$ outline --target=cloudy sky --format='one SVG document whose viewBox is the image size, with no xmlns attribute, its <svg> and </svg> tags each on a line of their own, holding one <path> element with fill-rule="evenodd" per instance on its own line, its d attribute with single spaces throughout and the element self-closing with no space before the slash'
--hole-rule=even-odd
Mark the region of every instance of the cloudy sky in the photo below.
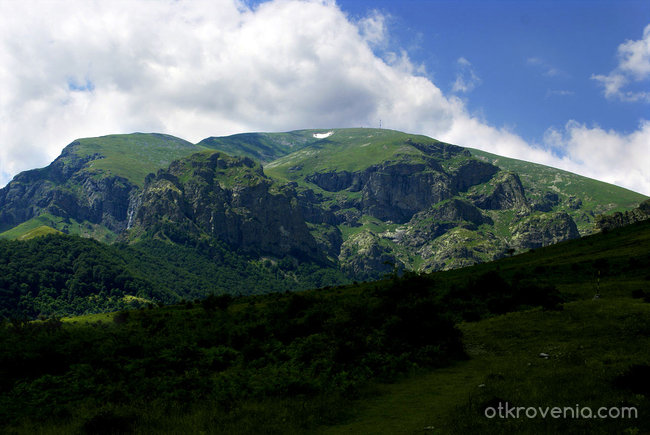
<svg viewBox="0 0 650 435">
<path fill-rule="evenodd" d="M 195 142 L 206 137 L 252 131 L 283 131 L 305 128 L 379 126 L 428 135 L 444 141 L 558 167 L 650 194 L 650 3 L 646 1 L 426 1 L 422 0 L 256 1 L 221 0 L 199 1 L 26 1 L 0 0 L 0 187 L 22 170 L 45 166 L 76 138 L 138 131 L 167 133 Z"/>
</svg>

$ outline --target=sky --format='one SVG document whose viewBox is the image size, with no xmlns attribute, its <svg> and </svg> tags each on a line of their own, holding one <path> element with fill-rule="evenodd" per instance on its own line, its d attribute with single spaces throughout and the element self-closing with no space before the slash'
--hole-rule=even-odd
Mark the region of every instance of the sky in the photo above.
<svg viewBox="0 0 650 435">
<path fill-rule="evenodd" d="M 22 1 L 0 0 L 0 187 L 22 170 L 46 166 L 74 139 L 119 133 L 160 132 L 197 142 L 206 137 L 256 131 L 286 131 L 305 128 L 368 127 L 382 127 L 430 136 L 447 142 L 557 167 L 650 195 L 650 2 L 643 0 L 494 1 L 378 0 L 247 0 L 111 0 Z"/>
</svg>

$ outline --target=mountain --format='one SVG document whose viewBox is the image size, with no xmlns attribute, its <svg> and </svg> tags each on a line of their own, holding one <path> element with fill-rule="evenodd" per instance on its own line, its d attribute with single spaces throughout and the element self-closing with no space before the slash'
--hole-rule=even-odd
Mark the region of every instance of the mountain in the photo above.
<svg viewBox="0 0 650 435">
<path fill-rule="evenodd" d="M 596 230 L 594 223 L 600 213 L 631 210 L 647 197 L 634 192 L 556 169 L 444 143 L 427 137 L 387 129 L 346 129 L 302 130 L 284 133 L 251 133 L 209 138 L 195 144 L 168 135 L 139 133 L 83 139 L 72 142 L 50 166 L 18 174 L 0 193 L 0 238 L 17 238 L 39 229 L 32 236 L 53 231 L 134 245 L 153 240 L 183 247 L 219 246 L 251 264 L 299 264 L 314 270 L 338 271 L 351 280 L 376 279 L 395 270 L 433 271 L 467 266 L 589 234 Z M 302 279 L 284 267 L 284 279 Z"/>
<path fill-rule="evenodd" d="M 128 209 L 131 195 L 143 185 L 145 176 L 151 172 L 168 165 L 174 160 L 203 149 L 184 140 L 167 135 L 134 133 L 127 135 L 114 135 L 77 140 L 68 145 L 54 162 L 45 168 L 32 170 L 20 173 L 4 188 L 0 190 L 0 230 L 7 230 L 36 218 L 41 225 L 51 226 L 66 233 L 78 234 L 106 241 L 115 239 L 115 235 L 126 228 L 128 221 Z M 25 227 L 31 229 L 32 223 Z"/>
</svg>

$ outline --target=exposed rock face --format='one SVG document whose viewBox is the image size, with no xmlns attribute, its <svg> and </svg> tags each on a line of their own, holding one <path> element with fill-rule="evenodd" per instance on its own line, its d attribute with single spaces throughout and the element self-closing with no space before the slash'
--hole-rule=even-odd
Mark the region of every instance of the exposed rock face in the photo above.
<svg viewBox="0 0 650 435">
<path fill-rule="evenodd" d="M 473 186 L 489 181 L 499 170 L 499 168 L 491 164 L 475 160 L 468 160 L 455 170 L 452 175 L 452 180 L 453 186 L 458 192 L 463 192 Z"/>
<path fill-rule="evenodd" d="M 363 213 L 385 221 L 391 221 L 400 223 L 407 222 L 415 213 L 441 201 L 452 197 L 453 193 L 449 176 L 442 172 L 426 170 L 425 164 L 414 164 L 398 163 L 377 167 L 370 175 L 367 182 L 361 191 L 362 195 L 361 205 Z"/>
<path fill-rule="evenodd" d="M 596 221 L 596 228 L 600 231 L 605 231 L 621 227 L 645 220 L 650 219 L 650 200 L 647 200 L 640 204 L 638 208 L 623 213 L 619 212 L 616 212 L 610 215 L 599 215 Z"/>
<path fill-rule="evenodd" d="M 306 181 L 312 182 L 326 191 L 337 192 L 348 188 L 351 191 L 360 191 L 362 186 L 366 182 L 368 177 L 366 172 L 331 171 L 329 172 L 321 172 L 310 175 L 306 177 Z"/>
<path fill-rule="evenodd" d="M 341 143 L 335 144 L 336 134 L 329 139 L 327 152 L 333 152 L 332 166 L 313 163 L 323 142 L 319 142 L 306 153 L 288 154 L 294 144 L 289 136 L 245 135 L 215 142 L 242 156 L 236 159 L 220 152 L 205 151 L 191 155 L 202 148 L 179 141 L 169 145 L 150 135 L 125 138 L 128 147 L 133 145 L 138 152 L 122 154 L 126 148 L 110 148 L 118 142 L 73 142 L 49 167 L 21 173 L 6 187 L 0 190 L 0 232 L 44 213 L 105 226 L 119 235 L 123 241 L 151 234 L 175 240 L 217 239 L 248 253 L 335 261 L 354 279 L 378 278 L 398 267 L 429 271 L 463 266 L 504 256 L 510 247 L 520 250 L 539 247 L 578 236 L 575 221 L 582 228 L 593 220 L 593 198 L 582 197 L 576 189 L 561 190 L 568 185 L 554 182 L 536 186 L 537 173 L 522 173 L 527 191 L 516 173 L 502 171 L 485 157 L 475 158 L 463 148 L 422 138 L 370 130 L 341 132 Z M 601 229 L 617 226 L 650 217 L 650 205 L 644 208 L 600 219 Z M 266 165 L 274 179 L 266 177 L 260 164 L 244 156 L 248 155 L 282 157 Z M 135 159 L 148 157 L 152 151 L 157 164 L 133 169 Z M 373 164 L 351 159 L 371 155 Z M 295 136 L 306 143 L 314 137 L 300 133 Z M 145 172 L 165 168 L 147 176 L 142 187 Z M 319 173 L 308 168 L 320 167 Z M 59 229 L 67 231 L 66 222 Z"/>
<path fill-rule="evenodd" d="M 467 201 L 457 199 L 453 199 L 422 213 L 423 216 L 430 217 L 440 221 L 458 222 L 462 221 L 466 221 L 475 225 L 478 226 L 484 223 L 492 223 L 491 219 L 483 214 L 477 207 Z"/>
<path fill-rule="evenodd" d="M 370 231 L 363 231 L 348 238 L 342 245 L 339 257 L 339 261 L 344 272 L 361 279 L 375 279 L 392 272 L 395 267 L 399 269 L 403 267 L 403 263 L 399 261 L 391 250 L 380 244 L 380 237 L 376 234 Z"/>
<path fill-rule="evenodd" d="M 327 191 L 334 192 L 345 190 L 352 192 L 361 192 L 362 196 L 358 202 L 340 208 L 358 208 L 360 212 L 382 220 L 403 223 L 411 219 L 413 215 L 455 195 L 457 192 L 464 191 L 473 186 L 490 180 L 499 169 L 494 165 L 476 160 L 467 160 L 449 175 L 433 158 L 429 157 L 425 163 L 387 162 L 381 165 L 376 165 L 359 172 L 340 171 L 320 172 L 309 175 L 305 179 Z M 411 145 L 427 148 L 434 155 L 450 157 L 464 152 L 462 148 L 451 146 L 423 145 L 410 142 Z M 517 200 L 508 188 L 510 180 L 503 180 L 502 191 L 496 193 L 495 203 L 507 207 L 506 200 Z M 523 188 L 519 181 L 522 196 Z M 340 222 L 347 221 L 344 217 Z"/>
<path fill-rule="evenodd" d="M 114 231 L 120 231 L 126 227 L 129 196 L 136 187 L 127 180 L 121 177 L 93 174 L 86 170 L 88 162 L 103 158 L 98 154 L 81 157 L 71 151 L 76 143 L 72 142 L 52 164 L 45 168 L 28 171 L 19 174 L 4 188 L 0 190 L 0 227 L 11 227 L 44 213 L 50 213 L 56 216 L 76 219 L 80 221 L 87 220 L 93 223 L 102 224 Z"/>
<path fill-rule="evenodd" d="M 515 249 L 520 250 L 532 249 L 541 247 L 567 240 L 577 238 L 580 236 L 576 225 L 572 218 L 564 212 L 550 214 L 534 215 L 525 219 L 517 225 L 513 232 L 512 244 Z"/>
<path fill-rule="evenodd" d="M 488 210 L 497 210 L 523 208 L 528 206 L 528 202 L 526 198 L 523 186 L 517 174 L 507 172 L 498 175 L 497 179 L 493 181 L 494 185 L 494 189 L 491 194 L 482 195 L 474 199 L 474 203 L 480 208 Z"/>
<path fill-rule="evenodd" d="M 480 234 L 464 228 L 457 227 L 451 230 L 437 239 L 434 243 L 430 243 L 422 247 L 418 251 L 424 260 L 424 265 L 423 269 L 428 271 L 441 270 L 446 270 L 460 267 L 464 267 L 490 260 L 496 259 L 502 256 L 505 250 L 503 243 L 492 234 Z"/>
<path fill-rule="evenodd" d="M 540 200 L 531 204 L 531 209 L 538 211 L 547 212 L 551 211 L 554 207 L 558 205 L 560 201 L 558 193 L 550 192 L 546 192 Z"/>
<path fill-rule="evenodd" d="M 452 199 L 429 209 L 415 214 L 409 223 L 409 230 L 407 230 L 403 243 L 409 246 L 418 247 L 425 245 L 453 228 L 460 227 L 466 228 L 474 230 L 480 225 L 486 223 L 492 224 L 492 219 L 485 215 L 476 207 L 472 204 L 466 201 L 458 199 Z"/>
<path fill-rule="evenodd" d="M 200 155 L 173 163 L 168 170 L 161 170 L 154 178 L 147 180 L 140 199 L 141 205 L 134 218 L 134 226 L 143 228 L 156 227 L 167 221 L 178 225 L 190 232 L 206 234 L 219 239 L 236 248 L 281 256 L 291 254 L 300 257 L 319 258 L 316 242 L 307 228 L 294 190 L 287 188 L 278 190 L 271 180 L 265 177 L 260 166 L 248 158 L 232 158 L 220 153 L 214 153 L 208 156 Z"/>
<path fill-rule="evenodd" d="M 323 201 L 322 196 L 316 194 L 310 189 L 297 191 L 298 202 L 301 207 L 302 214 L 306 222 L 318 224 L 338 225 L 341 221 L 340 217 L 336 216 L 333 210 L 325 209 L 317 205 L 319 203 Z M 295 182 L 290 185 L 295 188 Z"/>
</svg>

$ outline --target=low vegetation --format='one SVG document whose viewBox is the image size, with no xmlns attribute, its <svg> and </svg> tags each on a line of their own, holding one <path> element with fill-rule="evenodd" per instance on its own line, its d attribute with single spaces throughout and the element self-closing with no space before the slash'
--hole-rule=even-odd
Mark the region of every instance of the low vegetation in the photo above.
<svg viewBox="0 0 650 435">
<path fill-rule="evenodd" d="M 383 281 L 300 292 L 241 297 L 219 296 L 169 306 L 122 311 L 100 318 L 48 319 L 31 323 L 14 318 L 0 327 L 0 371 L 1 376 L 0 417 L 5 433 L 57 432 L 62 433 L 176 433 L 288 433 L 321 432 L 388 433 L 425 431 L 433 433 L 639 433 L 650 429 L 647 381 L 649 336 L 650 222 L 644 222 L 475 267 L 428 275 L 410 274 L 389 277 Z M 485 408 L 501 402 L 517 406 L 636 406 L 640 415 L 634 419 L 485 419 Z"/>
</svg>

